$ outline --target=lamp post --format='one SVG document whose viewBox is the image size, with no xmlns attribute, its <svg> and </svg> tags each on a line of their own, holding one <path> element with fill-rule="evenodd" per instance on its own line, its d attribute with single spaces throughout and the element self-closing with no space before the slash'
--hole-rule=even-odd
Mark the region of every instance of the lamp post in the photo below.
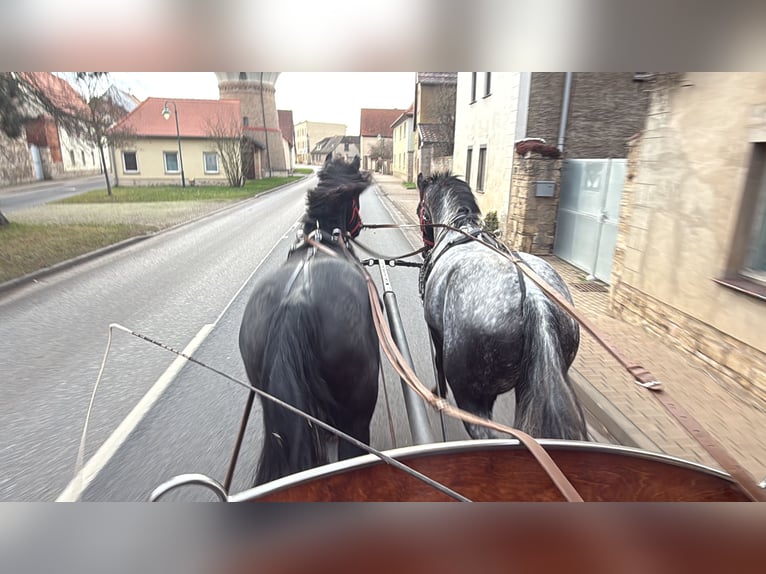
<svg viewBox="0 0 766 574">
<path fill-rule="evenodd" d="M 178 144 L 179 157 L 182 185 L 185 189 L 185 178 L 181 146 L 181 141 L 178 120 L 178 114 L 176 104 L 173 100 L 169 102 L 173 104 Z M 168 106 L 169 101 L 166 101 L 164 107 L 162 111 L 162 115 L 166 121 L 170 118 L 171 113 Z"/>
</svg>

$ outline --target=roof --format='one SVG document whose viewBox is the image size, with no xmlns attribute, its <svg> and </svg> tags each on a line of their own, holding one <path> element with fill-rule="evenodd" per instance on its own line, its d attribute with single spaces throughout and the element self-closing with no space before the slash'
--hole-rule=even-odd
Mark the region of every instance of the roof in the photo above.
<svg viewBox="0 0 766 574">
<path fill-rule="evenodd" d="M 419 124 L 418 127 L 420 139 L 423 144 L 438 143 L 446 143 L 450 141 L 450 139 L 447 128 L 440 124 Z"/>
<path fill-rule="evenodd" d="M 63 79 L 49 72 L 22 72 L 23 77 L 44 94 L 51 102 L 55 107 L 67 113 L 72 114 L 87 112 L 88 108 L 87 104 L 70 83 Z"/>
<path fill-rule="evenodd" d="M 345 136 L 339 135 L 324 138 L 318 142 L 314 148 L 311 153 L 314 154 L 314 153 L 318 154 L 329 153 L 335 150 L 338 145 L 342 142 Z"/>
<path fill-rule="evenodd" d="M 140 100 L 134 96 L 120 89 L 114 85 L 111 85 L 104 95 L 115 104 L 120 107 L 128 113 L 132 112 L 140 104 Z"/>
<path fill-rule="evenodd" d="M 135 136 L 158 137 L 176 137 L 176 125 L 172 115 L 177 108 L 177 116 L 180 135 L 184 137 L 210 137 L 209 123 L 219 123 L 224 126 L 241 126 L 242 122 L 240 110 L 240 102 L 236 100 L 209 100 L 146 98 L 138 107 L 119 122 L 114 129 L 128 131 Z M 167 101 L 171 112 L 171 117 L 167 121 L 161 113 Z"/>
<path fill-rule="evenodd" d="M 290 146 L 294 145 L 294 127 L 292 110 L 278 110 L 279 125 L 283 136 Z"/>
<path fill-rule="evenodd" d="M 417 72 L 417 82 L 425 84 L 457 84 L 457 72 Z"/>
<path fill-rule="evenodd" d="M 362 108 L 360 120 L 360 135 L 363 137 L 377 137 L 379 134 L 384 137 L 393 137 L 392 123 L 405 111 L 401 109 L 370 109 Z"/>
<path fill-rule="evenodd" d="M 392 129 L 403 121 L 407 118 L 413 116 L 414 112 L 414 102 L 410 107 L 397 118 L 391 125 Z"/>
</svg>

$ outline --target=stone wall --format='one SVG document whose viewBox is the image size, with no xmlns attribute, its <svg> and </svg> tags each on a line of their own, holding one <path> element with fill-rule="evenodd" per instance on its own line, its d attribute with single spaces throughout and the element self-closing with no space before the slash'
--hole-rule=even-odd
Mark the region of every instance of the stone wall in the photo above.
<svg viewBox="0 0 766 574">
<path fill-rule="evenodd" d="M 450 155 L 448 156 L 441 156 L 432 158 L 431 164 L 431 168 L 432 172 L 443 172 L 452 171 L 452 156 Z"/>
<path fill-rule="evenodd" d="M 19 138 L 11 139 L 0 131 L 0 186 L 7 186 L 30 182 L 35 180 L 30 151 L 23 135 Z"/>
<path fill-rule="evenodd" d="M 609 311 L 615 317 L 643 327 L 671 345 L 703 362 L 707 372 L 733 394 L 751 402 L 766 402 L 766 347 L 764 336 L 764 302 L 714 283 L 714 279 L 725 270 L 731 237 L 738 227 L 738 209 L 745 186 L 746 168 L 751 145 L 747 140 L 747 122 L 752 106 L 763 100 L 766 75 L 728 74 L 689 74 L 683 77 L 668 74 L 655 81 L 647 122 L 641 136 L 630 139 L 626 177 L 621 202 L 621 213 L 610 284 Z"/>
<path fill-rule="evenodd" d="M 553 253 L 556 221 L 560 192 L 561 160 L 542 157 L 534 153 L 530 157 L 516 157 L 513 170 L 509 214 L 506 222 L 500 221 L 500 227 L 507 242 L 513 249 L 539 255 Z M 536 197 L 536 185 L 537 181 L 554 181 L 555 185 L 553 197 Z"/>
<path fill-rule="evenodd" d="M 567 158 L 580 159 L 623 158 L 627 152 L 625 142 L 641 129 L 645 120 L 650 88 L 647 83 L 634 81 L 632 73 L 573 73 L 569 109 L 565 137 L 564 150 Z M 565 73 L 533 73 L 531 77 L 529 107 L 527 121 L 527 137 L 543 137 L 547 143 L 556 145 L 559 132 Z"/>
</svg>

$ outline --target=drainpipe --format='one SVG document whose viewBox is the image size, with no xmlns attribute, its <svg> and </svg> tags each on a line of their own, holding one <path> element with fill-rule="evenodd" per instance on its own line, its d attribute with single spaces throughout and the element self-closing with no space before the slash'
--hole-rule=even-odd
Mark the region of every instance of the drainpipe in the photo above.
<svg viewBox="0 0 766 574">
<path fill-rule="evenodd" d="M 573 72 L 566 72 L 565 77 L 564 92 L 562 101 L 561 118 L 558 140 L 557 146 L 560 152 L 563 152 L 568 114 L 571 91 L 572 78 Z"/>
</svg>

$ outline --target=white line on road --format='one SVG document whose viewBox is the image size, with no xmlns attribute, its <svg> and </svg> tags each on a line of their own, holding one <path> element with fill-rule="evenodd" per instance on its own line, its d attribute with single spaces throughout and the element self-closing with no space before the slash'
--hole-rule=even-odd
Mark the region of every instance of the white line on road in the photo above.
<svg viewBox="0 0 766 574">
<path fill-rule="evenodd" d="M 186 358 L 178 356 L 128 415 L 91 458 L 58 497 L 55 502 L 76 502 L 97 475 L 107 464 L 152 407 L 187 362 Z M 214 327 L 214 324 L 206 324 L 202 328 L 181 353 L 191 357 Z"/>
<path fill-rule="evenodd" d="M 178 374 L 188 360 L 179 356 L 174 361 L 155 383 L 123 421 L 82 468 L 56 500 L 56 502 L 75 502 L 79 500 L 85 490 L 105 467 L 114 455 L 151 409 Z M 258 270 L 282 241 L 295 229 L 300 219 L 291 225 L 287 232 L 279 238 L 268 252 L 256 266 L 218 316 L 214 323 L 205 325 L 181 353 L 190 357 L 198 349 Z"/>
</svg>

